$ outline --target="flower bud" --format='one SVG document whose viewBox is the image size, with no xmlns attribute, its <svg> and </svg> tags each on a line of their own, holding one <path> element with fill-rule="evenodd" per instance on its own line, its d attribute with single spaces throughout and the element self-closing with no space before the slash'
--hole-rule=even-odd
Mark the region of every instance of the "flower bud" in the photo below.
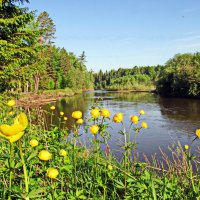
<svg viewBox="0 0 200 200">
<path fill-rule="evenodd" d="M 13 107 L 16 103 L 16 101 L 14 100 L 9 100 L 7 103 L 8 106 Z"/>
<path fill-rule="evenodd" d="M 100 128 L 96 125 L 92 125 L 94 126 L 90 126 L 90 130 L 91 134 L 95 135 L 98 131 L 99 129 Z"/>
<path fill-rule="evenodd" d="M 42 150 L 41 152 L 40 150 L 39 156 L 38 156 L 40 160 L 47 161 L 51 159 L 52 158 L 52 154 L 50 153 L 46 150 Z"/>
<path fill-rule="evenodd" d="M 75 111 L 72 113 L 72 117 L 75 119 L 79 119 L 82 118 L 82 112 L 80 111 Z"/>
<path fill-rule="evenodd" d="M 48 177 L 54 179 L 59 175 L 59 173 L 57 169 L 53 168 L 49 168 L 47 174 Z"/>
<path fill-rule="evenodd" d="M 39 146 L 38 145 L 38 141 L 35 139 L 31 139 L 29 142 L 29 144 L 33 147 Z"/>
<path fill-rule="evenodd" d="M 118 113 L 114 115 L 113 120 L 115 123 L 120 123 L 123 119 L 123 113 Z"/>
<path fill-rule="evenodd" d="M 110 116 L 110 111 L 109 110 L 104 108 L 104 109 L 101 110 L 101 115 L 106 118 Z"/>
</svg>

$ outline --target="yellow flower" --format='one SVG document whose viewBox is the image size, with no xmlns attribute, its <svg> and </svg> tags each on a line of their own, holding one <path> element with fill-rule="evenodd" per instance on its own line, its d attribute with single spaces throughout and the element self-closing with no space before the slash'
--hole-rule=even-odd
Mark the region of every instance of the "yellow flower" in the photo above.
<svg viewBox="0 0 200 200">
<path fill-rule="evenodd" d="M 24 135 L 24 131 L 28 125 L 28 121 L 27 117 L 25 113 L 20 113 L 15 119 L 13 124 L 11 125 L 4 124 L 0 125 L 0 136 L 3 137 L 7 138 L 10 142 L 14 142 L 18 140 Z"/>
<path fill-rule="evenodd" d="M 16 103 L 16 101 L 14 100 L 9 100 L 7 103 L 7 105 L 11 107 L 15 105 Z"/>
<path fill-rule="evenodd" d="M 82 112 L 80 111 L 75 111 L 72 113 L 72 117 L 75 119 L 79 119 L 82 118 Z"/>
<path fill-rule="evenodd" d="M 46 150 L 42 150 L 42 152 L 41 150 L 38 156 L 40 160 L 47 161 L 51 159 L 52 158 L 52 154 L 50 153 Z"/>
<path fill-rule="evenodd" d="M 64 112 L 61 111 L 60 114 L 62 117 L 64 114 Z"/>
<path fill-rule="evenodd" d="M 115 123 L 120 123 L 123 119 L 123 113 L 118 113 L 114 115 L 113 120 Z"/>
<path fill-rule="evenodd" d="M 100 113 L 98 109 L 96 108 L 95 108 L 90 111 L 92 112 L 90 112 L 93 118 L 98 118 Z"/>
<path fill-rule="evenodd" d="M 39 146 L 38 145 L 38 141 L 35 139 L 31 139 L 29 142 L 29 144 L 33 147 Z"/>
<path fill-rule="evenodd" d="M 66 122 L 68 118 L 66 117 L 63 118 Z"/>
<path fill-rule="evenodd" d="M 62 148 L 59 152 L 59 155 L 63 157 L 65 157 L 67 154 L 67 152 L 63 149 Z"/>
<path fill-rule="evenodd" d="M 108 166 L 108 170 L 112 171 L 113 169 L 112 165 L 109 164 Z"/>
<path fill-rule="evenodd" d="M 200 129 L 197 129 L 196 132 L 197 137 L 200 139 Z"/>
<path fill-rule="evenodd" d="M 139 120 L 138 116 L 134 115 L 130 117 L 131 120 L 134 124 L 138 124 L 138 120 Z"/>
<path fill-rule="evenodd" d="M 106 118 L 110 116 L 110 111 L 107 109 L 103 108 L 101 111 L 101 115 Z"/>
<path fill-rule="evenodd" d="M 59 175 L 59 173 L 57 169 L 53 168 L 49 168 L 47 174 L 48 177 L 54 179 Z"/>
<path fill-rule="evenodd" d="M 140 110 L 139 112 L 142 116 L 143 114 L 144 116 L 145 112 L 144 110 Z"/>
<path fill-rule="evenodd" d="M 145 129 L 149 128 L 148 127 L 148 124 L 144 121 L 141 123 L 141 127 Z"/>
<path fill-rule="evenodd" d="M 15 113 L 12 111 L 11 111 L 7 114 L 10 116 L 11 116 Z"/>
<path fill-rule="evenodd" d="M 83 124 L 84 120 L 81 118 L 77 120 L 76 123 L 79 124 Z"/>
<path fill-rule="evenodd" d="M 184 147 L 187 151 L 189 147 L 188 145 L 184 145 Z"/>
<path fill-rule="evenodd" d="M 92 125 L 94 126 L 90 126 L 90 130 L 91 134 L 95 135 L 98 131 L 99 129 L 100 128 L 96 125 Z"/>
<path fill-rule="evenodd" d="M 51 106 L 50 108 L 51 110 L 55 110 L 55 106 Z"/>
</svg>

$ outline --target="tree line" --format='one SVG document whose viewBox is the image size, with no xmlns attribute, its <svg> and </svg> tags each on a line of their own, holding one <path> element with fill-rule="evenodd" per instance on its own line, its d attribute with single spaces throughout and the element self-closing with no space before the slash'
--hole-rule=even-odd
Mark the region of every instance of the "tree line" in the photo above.
<svg viewBox="0 0 200 200">
<path fill-rule="evenodd" d="M 159 70 L 160 70 L 160 66 L 146 66 L 140 67 L 136 66 L 132 68 L 120 68 L 117 70 L 113 69 L 104 73 L 103 73 L 101 69 L 99 72 L 94 74 L 94 78 L 95 88 L 98 89 L 119 90 L 136 90 L 138 91 L 151 90 L 155 89 L 155 82 L 158 78 Z"/>
<path fill-rule="evenodd" d="M 200 52 L 198 52 L 193 54 L 189 53 L 175 55 L 175 56 L 167 61 L 165 65 L 136 67 L 126 69 L 120 68 L 117 70 L 112 70 L 104 72 L 101 70 L 97 73 L 94 74 L 95 86 L 96 89 L 127 90 L 135 90 L 139 91 L 148 90 L 148 91 L 153 89 L 160 94 L 165 96 L 182 97 L 193 97 L 200 98 Z"/>
<path fill-rule="evenodd" d="M 0 91 L 38 92 L 38 90 L 71 88 L 76 89 L 89 89 L 93 88 L 93 77 L 91 73 L 86 70 L 86 57 L 84 51 L 80 56 L 76 56 L 73 52 L 69 52 L 64 48 L 60 48 L 55 46 L 53 41 L 55 37 L 56 28 L 54 23 L 47 12 L 41 12 L 38 17 L 35 12 L 31 12 L 22 4 L 30 2 L 27 0 L 2 0 L 0 3 Z"/>
<path fill-rule="evenodd" d="M 56 47 L 54 43 L 56 28 L 54 23 L 47 12 L 42 12 L 37 17 L 36 13 L 23 6 L 24 3 L 29 3 L 29 0 L 0 0 L 0 92 L 7 91 L 30 92 L 38 92 L 38 90 L 51 90 L 68 88 L 77 89 L 92 89 L 94 84 L 96 89 L 119 90 L 133 90 L 144 91 L 155 90 L 162 95 L 182 97 L 200 97 L 200 53 L 188 54 L 177 54 L 163 65 L 153 66 L 146 66 L 140 67 L 136 66 L 130 69 L 126 68 L 121 68 L 104 72 L 101 70 L 97 73 L 88 72 L 86 68 L 86 58 L 85 51 L 77 57 L 73 52 L 69 52 L 64 48 Z"/>
</svg>

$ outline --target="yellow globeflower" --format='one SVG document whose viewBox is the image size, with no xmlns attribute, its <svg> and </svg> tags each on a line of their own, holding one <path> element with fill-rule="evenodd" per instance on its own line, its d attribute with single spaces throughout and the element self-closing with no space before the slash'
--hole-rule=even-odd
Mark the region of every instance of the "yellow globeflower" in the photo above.
<svg viewBox="0 0 200 200">
<path fill-rule="evenodd" d="M 113 169 L 112 165 L 109 164 L 108 166 L 108 170 L 112 171 Z"/>
<path fill-rule="evenodd" d="M 81 118 L 77 120 L 76 123 L 79 124 L 83 124 L 84 120 Z"/>
<path fill-rule="evenodd" d="M 103 108 L 101 111 L 101 115 L 106 118 L 110 116 L 110 111 L 107 109 Z"/>
<path fill-rule="evenodd" d="M 14 142 L 18 140 L 24 135 L 24 131 L 28 125 L 28 121 L 27 117 L 25 113 L 20 113 L 15 119 L 13 124 L 11 125 L 4 124 L 0 125 L 0 136 L 3 137 L 7 138 L 10 142 Z"/>
<path fill-rule="evenodd" d="M 60 114 L 62 117 L 64 114 L 64 112 L 61 111 Z"/>
<path fill-rule="evenodd" d="M 46 150 L 42 150 L 42 152 L 41 150 L 38 156 L 40 160 L 47 161 L 51 159 L 52 158 L 52 154 L 50 153 Z"/>
<path fill-rule="evenodd" d="M 142 116 L 143 114 L 144 116 L 145 112 L 144 110 L 140 110 L 139 112 Z"/>
<path fill-rule="evenodd" d="M 184 145 L 184 147 L 187 151 L 189 148 L 189 146 L 188 145 Z"/>
<path fill-rule="evenodd" d="M 94 126 L 90 126 L 90 130 L 91 134 L 95 135 L 98 131 L 99 129 L 100 128 L 96 125 L 92 125 Z"/>
<path fill-rule="evenodd" d="M 138 120 L 139 120 L 138 116 L 134 115 L 130 117 L 131 120 L 134 124 L 138 124 Z"/>
<path fill-rule="evenodd" d="M 54 179 L 59 175 L 59 173 L 57 169 L 53 168 L 49 168 L 47 174 L 48 177 Z"/>
<path fill-rule="evenodd" d="M 51 106 L 50 108 L 51 110 L 55 110 L 55 106 Z"/>
<path fill-rule="evenodd" d="M 149 128 L 148 127 L 148 124 L 144 121 L 141 123 L 141 127 L 145 129 Z"/>
<path fill-rule="evenodd" d="M 65 157 L 67 154 L 67 152 L 63 149 L 62 148 L 59 152 L 59 155 L 63 157 Z"/>
<path fill-rule="evenodd" d="M 90 111 L 92 112 L 90 112 L 93 118 L 98 118 L 100 114 L 99 109 L 95 108 Z"/>
<path fill-rule="evenodd" d="M 35 139 L 31 139 L 29 142 L 29 144 L 33 147 L 39 146 L 38 145 L 38 141 Z"/>
<path fill-rule="evenodd" d="M 120 123 L 123 119 L 123 113 L 118 113 L 114 115 L 113 120 L 115 123 Z"/>
<path fill-rule="evenodd" d="M 7 105 L 11 107 L 15 105 L 16 103 L 16 101 L 14 100 L 9 100 L 7 103 Z"/>
<path fill-rule="evenodd" d="M 72 117 L 75 119 L 79 119 L 82 118 L 82 112 L 80 111 L 75 111 L 72 113 Z"/>
<path fill-rule="evenodd" d="M 200 129 L 197 129 L 196 132 L 197 137 L 200 139 Z"/>
<path fill-rule="evenodd" d="M 12 111 L 11 111 L 7 114 L 10 116 L 11 116 L 15 113 Z"/>
<path fill-rule="evenodd" d="M 63 118 L 66 122 L 68 118 L 66 117 Z"/>
</svg>

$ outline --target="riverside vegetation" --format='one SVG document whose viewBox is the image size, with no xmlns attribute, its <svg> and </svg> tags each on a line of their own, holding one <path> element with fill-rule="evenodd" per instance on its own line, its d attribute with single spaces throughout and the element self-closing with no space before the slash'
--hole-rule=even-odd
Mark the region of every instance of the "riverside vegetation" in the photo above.
<svg viewBox="0 0 200 200">
<path fill-rule="evenodd" d="M 1 32 L 0 37 L 0 92 L 12 91 L 18 94 L 30 92 L 36 93 L 43 91 L 63 90 L 65 92 L 72 90 L 72 91 L 93 89 L 122 90 L 149 91 L 155 90 L 162 95 L 170 96 L 200 98 L 200 53 L 188 54 L 177 54 L 164 65 L 135 67 L 128 69 L 124 68 L 103 72 L 101 70 L 97 73 L 87 70 L 86 65 L 86 56 L 84 51 L 77 57 L 73 52 L 69 52 L 64 48 L 57 47 L 53 44 L 55 37 L 56 27 L 53 21 L 47 12 L 43 12 L 38 15 L 34 12 L 23 6 L 23 3 L 28 3 L 28 0 L 4 0 L 0 2 L 0 28 Z"/>
<path fill-rule="evenodd" d="M 184 199 L 200 199 L 200 169 L 199 150 L 196 157 L 192 153 L 192 146 L 194 142 L 200 142 L 200 129 L 197 129 L 193 139 L 190 144 L 186 144 L 183 148 L 179 145 L 171 149 L 173 159 L 169 160 L 166 156 L 162 162 L 155 159 L 150 163 L 148 158 L 145 162 L 139 162 L 137 158 L 137 137 L 141 129 L 146 129 L 145 132 L 148 132 L 148 123 L 142 120 L 145 111 L 141 109 L 138 113 L 134 111 L 132 116 L 130 116 L 130 125 L 127 130 L 123 123 L 123 113 L 118 113 L 113 116 L 110 115 L 110 111 L 105 108 L 100 108 L 97 103 L 90 109 L 90 117 L 85 119 L 81 111 L 73 111 L 71 115 L 74 121 L 71 127 L 66 127 L 67 118 L 62 110 L 60 110 L 59 122 L 58 126 L 53 125 L 53 119 L 55 108 L 54 104 L 49 106 L 49 113 L 45 113 L 51 117 L 50 126 L 46 129 L 45 120 L 45 116 L 42 110 L 31 110 L 26 111 L 21 108 L 15 106 L 15 100 L 9 100 L 6 102 L 1 101 L 0 128 L 0 141 L 1 145 L 0 152 L 0 199 L 57 199 L 99 199 L 155 199 L 175 199 L 179 200 Z M 116 159 L 112 154 L 112 149 L 109 148 L 108 141 L 110 137 L 108 130 L 111 121 L 121 124 L 121 129 L 118 134 L 122 135 L 123 141 L 121 144 L 123 155 L 122 159 Z M 82 139 L 83 135 L 91 135 L 86 143 Z M 106 146 L 105 151 L 101 150 L 101 144 Z M 131 134 L 135 134 L 132 141 Z"/>
<path fill-rule="evenodd" d="M 19 199 L 67 199 L 71 200 L 78 199 L 155 199 L 200 199 L 200 166 L 199 155 L 200 151 L 197 147 L 196 156 L 192 154 L 192 146 L 194 142 L 199 142 L 200 130 L 196 130 L 193 140 L 183 148 L 179 145 L 171 147 L 172 161 L 163 153 L 163 160 L 159 160 L 146 158 L 146 162 L 139 162 L 137 158 L 137 137 L 141 129 L 148 129 L 147 123 L 142 121 L 142 116 L 146 113 L 142 110 L 138 113 L 133 114 L 130 118 L 130 126 L 127 131 L 124 125 L 122 112 L 111 116 L 109 110 L 95 105 L 91 109 L 91 118 L 84 118 L 81 111 L 72 111 L 72 117 L 74 121 L 72 127 L 66 127 L 67 118 L 64 112 L 60 109 L 59 125 L 55 126 L 52 120 L 47 129 L 46 115 L 53 119 L 55 109 L 54 105 L 49 105 L 49 113 L 45 113 L 39 109 L 26 110 L 15 106 L 15 100 L 9 99 L 7 94 L 1 97 L 0 106 L 0 199 L 12 200 Z M 0 92 L 13 92 L 18 94 L 30 92 L 36 93 L 46 90 L 61 90 L 65 91 L 89 89 L 93 89 L 94 77 L 96 87 L 102 89 L 117 89 L 151 90 L 156 87 L 159 92 L 167 95 L 178 96 L 199 97 L 200 87 L 199 53 L 178 55 L 168 62 L 166 66 L 146 67 L 114 70 L 106 74 L 94 74 L 86 69 L 86 57 L 84 52 L 78 57 L 71 52 L 67 52 L 64 48 L 60 48 L 53 45 L 55 26 L 47 12 L 43 12 L 37 17 L 34 12 L 29 12 L 27 8 L 22 8 L 21 4 L 30 2 L 27 0 L 2 0 L 0 4 Z M 112 155 L 112 149 L 109 148 L 108 141 L 110 137 L 108 130 L 111 121 L 121 124 L 121 130 L 118 134 L 122 135 L 123 139 L 121 146 L 123 156 L 120 161 Z M 82 136 L 91 135 L 85 144 L 82 140 Z M 106 147 L 105 151 L 101 150 L 101 145 Z M 133 140 L 130 138 L 134 134 Z"/>
<path fill-rule="evenodd" d="M 57 47 L 52 43 L 55 37 L 56 27 L 53 21 L 47 12 L 43 12 L 36 16 L 36 12 L 30 11 L 25 7 L 23 7 L 23 3 L 28 3 L 28 0 L 4 0 L 0 2 L 0 28 L 1 32 L 0 37 L 0 92 L 11 91 L 16 93 L 29 92 L 34 92 L 36 93 L 40 90 L 48 90 L 71 89 L 75 90 L 89 89 L 93 89 L 93 79 L 92 72 L 88 72 L 85 65 L 86 61 L 85 51 L 83 51 L 80 56 L 76 56 L 73 52 L 69 52 L 64 48 Z"/>
<path fill-rule="evenodd" d="M 179 54 L 175 55 L 172 59 L 168 60 L 165 65 L 152 66 L 148 66 L 128 68 L 120 68 L 117 70 L 106 71 L 104 74 L 101 70 L 98 73 L 94 74 L 95 84 L 95 89 L 120 90 L 148 91 L 155 90 L 160 94 L 166 96 L 185 97 L 200 98 L 200 53 L 199 52 L 192 54 L 188 53 L 184 54 Z"/>
</svg>

